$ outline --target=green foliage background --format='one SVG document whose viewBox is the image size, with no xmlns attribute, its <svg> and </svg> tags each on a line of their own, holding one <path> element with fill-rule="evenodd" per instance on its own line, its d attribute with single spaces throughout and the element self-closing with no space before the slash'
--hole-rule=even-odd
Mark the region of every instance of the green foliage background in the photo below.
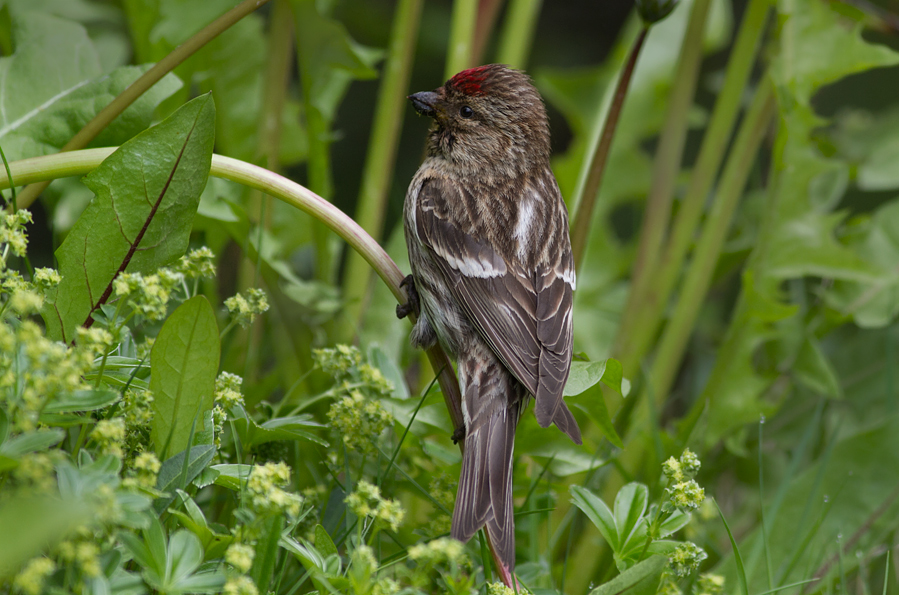
<svg viewBox="0 0 899 595">
<path fill-rule="evenodd" d="M 539 593 L 711 592 L 707 574 L 724 576 L 725 592 L 894 592 L 897 576 L 891 556 L 899 515 L 899 401 L 894 384 L 899 298 L 899 5 L 821 0 L 681 0 L 668 18 L 650 28 L 633 74 L 598 195 L 585 196 L 589 168 L 622 66 L 643 25 L 630 2 L 272 0 L 187 57 L 81 148 L 122 147 L 69 167 L 38 160 L 33 170 L 54 181 L 32 205 L 26 257 L 13 247 L 20 223 L 3 224 L 0 308 L 0 586 L 18 593 L 348 592 L 483 592 L 497 578 L 484 540 L 473 540 L 463 555 L 436 539 L 447 532 L 460 456 L 449 438 L 454 428 L 427 358 L 407 346 L 408 322 L 395 319 L 396 292 L 324 224 L 286 202 L 225 179 L 212 152 L 292 178 L 350 215 L 408 272 L 399 216 L 406 185 L 419 164 L 427 125 L 405 106 L 405 94 L 436 87 L 461 67 L 500 60 L 528 70 L 546 101 L 553 129 L 553 167 L 573 218 L 591 217 L 575 302 L 575 368 L 565 394 L 586 436 L 582 448 L 524 415 L 516 443 L 517 570 L 524 586 Z M 23 201 L 24 159 L 54 155 L 129 85 L 235 4 L 234 0 L 8 0 L 0 4 L 0 143 Z M 154 274 L 202 245 L 213 251 L 216 274 L 173 281 L 156 317 L 114 288 L 122 273 Z M 675 483 L 659 466 L 689 448 L 701 457 L 706 503 L 693 511 L 666 509 Z M 661 560 L 687 539 L 705 549 L 704 578 L 672 576 Z M 271 309 L 254 320 L 226 298 L 263 286 Z M 243 401 L 222 396 L 221 371 L 240 374 Z M 381 488 L 366 512 L 345 498 L 368 490 L 366 481 Z M 42 289 L 34 267 L 58 268 L 62 282 Z M 54 561 L 38 583 L 26 581 L 35 559 Z M 108 342 L 75 330 L 84 325 L 111 332 Z M 242 569 L 235 546 L 251 548 L 251 564 Z M 140 453 L 153 453 L 162 466 L 150 471 Z"/>
</svg>

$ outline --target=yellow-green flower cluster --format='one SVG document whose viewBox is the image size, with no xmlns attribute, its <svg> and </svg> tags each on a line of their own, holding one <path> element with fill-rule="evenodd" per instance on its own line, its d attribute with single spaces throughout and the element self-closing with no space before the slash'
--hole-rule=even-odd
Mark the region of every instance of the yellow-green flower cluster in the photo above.
<svg viewBox="0 0 899 595">
<path fill-rule="evenodd" d="M 158 473 L 162 465 L 154 453 L 144 452 L 135 457 L 130 469 L 130 475 L 123 482 L 125 486 L 146 489 L 150 489 L 155 487 L 157 480 Z"/>
<path fill-rule="evenodd" d="M 133 426 L 148 426 L 152 420 L 154 415 L 152 405 L 154 399 L 151 391 L 129 388 L 125 393 L 122 401 L 121 414 L 124 418 L 129 429 Z"/>
<path fill-rule="evenodd" d="M 700 468 L 701 464 L 697 456 L 687 448 L 677 461 L 672 457 L 665 461 L 662 466 L 664 475 L 668 478 L 669 485 L 665 490 L 669 501 L 665 503 L 666 509 L 671 507 L 686 511 L 698 509 L 704 500 L 704 490 L 693 478 Z"/>
<path fill-rule="evenodd" d="M 672 505 L 677 508 L 683 510 L 697 510 L 704 500 L 704 489 L 698 485 L 696 481 L 691 479 L 686 481 L 680 482 L 666 488 L 666 493 Z"/>
<path fill-rule="evenodd" d="M 313 358 L 317 365 L 321 368 L 324 373 L 337 379 L 344 378 L 350 376 L 352 371 L 357 368 L 362 362 L 362 355 L 357 347 L 341 344 L 339 344 L 332 348 L 317 349 L 313 350 Z"/>
<path fill-rule="evenodd" d="M 30 560 L 15 577 L 14 582 L 14 586 L 19 590 L 27 595 L 37 595 L 42 591 L 46 577 L 50 575 L 56 568 L 55 563 L 50 559 L 43 557 L 39 557 Z"/>
<path fill-rule="evenodd" d="M 17 256 L 25 256 L 27 249 L 28 240 L 24 228 L 25 225 L 32 222 L 32 217 L 30 212 L 23 209 L 11 214 L 0 217 L 0 245 L 4 244 Z M 4 249 L 0 254 L 0 265 L 5 266 L 5 256 L 6 252 Z"/>
<path fill-rule="evenodd" d="M 462 543 L 454 539 L 447 537 L 442 537 L 423 544 L 417 544 L 408 549 L 408 553 L 409 557 L 420 564 L 427 565 L 435 565 L 440 563 L 457 564 L 462 564 L 465 560 L 464 547 Z"/>
<path fill-rule="evenodd" d="M 724 576 L 710 573 L 701 575 L 694 590 L 694 595 L 721 595 L 724 591 L 725 580 Z"/>
<path fill-rule="evenodd" d="M 49 291 L 58 286 L 62 278 L 56 270 L 49 268 L 35 268 L 32 283 L 34 284 L 35 288 L 44 293 Z"/>
<path fill-rule="evenodd" d="M 690 449 L 685 449 L 679 459 L 672 457 L 665 461 L 662 466 L 664 475 L 668 478 L 669 482 L 675 483 L 679 483 L 692 478 L 697 474 L 701 467 L 701 463 L 698 457 Z"/>
<path fill-rule="evenodd" d="M 290 471 L 287 465 L 282 462 L 276 463 L 270 463 L 254 466 L 247 483 L 248 506 L 257 513 L 261 515 L 283 513 L 293 518 L 298 517 L 304 500 L 302 496 L 285 491 L 283 488 L 289 485 L 290 479 Z"/>
<path fill-rule="evenodd" d="M 160 268 L 155 274 L 144 276 L 139 273 L 123 273 L 117 276 L 113 283 L 113 288 L 117 296 L 122 299 L 129 299 L 132 307 L 136 313 L 150 320 L 157 321 L 163 319 L 167 312 L 167 306 L 174 288 L 179 284 L 183 283 L 184 278 L 182 274 L 167 268 Z"/>
<path fill-rule="evenodd" d="M 232 543 L 225 552 L 225 561 L 241 573 L 247 573 L 251 569 L 254 559 L 255 551 L 251 546 L 239 543 Z"/>
<path fill-rule="evenodd" d="M 361 382 L 370 389 L 377 395 L 381 397 L 388 397 L 392 395 L 394 388 L 393 383 L 384 377 L 380 369 L 374 367 L 367 363 L 363 363 L 358 367 Z"/>
<path fill-rule="evenodd" d="M 99 557 L 100 551 L 97 545 L 91 542 L 85 541 L 71 542 L 73 541 L 64 541 L 58 546 L 60 558 L 70 564 L 77 564 L 80 568 L 83 574 L 89 577 L 96 577 L 100 575 L 101 571 L 101 567 Z"/>
<path fill-rule="evenodd" d="M 254 320 L 256 316 L 265 312 L 269 309 L 266 293 L 262 289 L 254 288 L 250 288 L 245 295 L 239 293 L 232 297 L 225 300 L 225 305 L 238 324 L 245 328 L 249 326 Z"/>
<path fill-rule="evenodd" d="M 220 404 L 226 409 L 236 406 L 244 406 L 244 398 L 240 390 L 243 381 L 240 376 L 227 372 L 223 372 L 216 378 L 215 385 L 215 394 L 214 399 L 216 403 Z"/>
<path fill-rule="evenodd" d="M 398 530 L 404 518 L 404 510 L 398 501 L 382 498 L 379 487 L 361 479 L 357 484 L 355 490 L 347 496 L 345 502 L 353 513 L 360 517 L 371 517 L 383 525 L 388 526 L 394 531 Z"/>
<path fill-rule="evenodd" d="M 36 428 L 40 411 L 58 395 L 86 388 L 83 376 L 91 367 L 94 357 L 92 351 L 78 346 L 70 348 L 61 343 L 51 341 L 45 337 L 40 327 L 29 320 L 24 320 L 15 330 L 8 325 L 0 325 L 0 394 L 7 393 L 7 413 L 12 423 L 12 429 L 17 432 L 29 431 Z"/>
<path fill-rule="evenodd" d="M 187 279 L 210 278 L 214 278 L 216 273 L 216 269 L 214 260 L 216 255 L 206 246 L 193 250 L 181 258 L 175 267 L 175 270 L 180 273 Z"/>
<path fill-rule="evenodd" d="M 55 464 L 62 456 L 61 451 L 50 451 L 52 452 L 32 453 L 26 454 L 19 459 L 19 464 L 13 471 L 13 476 L 19 486 L 28 486 L 43 494 L 54 490 L 57 484 L 55 473 Z"/>
<path fill-rule="evenodd" d="M 106 353 L 112 346 L 114 340 L 112 334 L 108 331 L 104 329 L 93 326 L 90 328 L 79 327 L 76 332 L 76 343 L 83 349 L 92 353 L 94 357 Z"/>
<path fill-rule="evenodd" d="M 679 544 L 673 553 L 669 555 L 668 560 L 670 569 L 677 577 L 684 577 L 696 571 L 701 563 L 708 557 L 706 552 L 691 542 L 687 541 Z"/>
<path fill-rule="evenodd" d="M 492 582 L 487 584 L 487 595 L 516 595 L 514 590 L 499 582 Z M 522 589 L 521 589 L 519 589 L 519 593 L 528 593 Z"/>
<path fill-rule="evenodd" d="M 100 452 L 104 454 L 111 454 L 119 458 L 123 457 L 123 445 L 126 435 L 126 427 L 125 420 L 119 416 L 114 418 L 108 419 L 98 421 L 90 435 L 91 439 L 97 446 Z"/>
<path fill-rule="evenodd" d="M 376 452 L 375 440 L 383 430 L 392 424 L 393 416 L 382 405 L 380 401 L 366 398 L 360 390 L 352 390 L 349 395 L 338 400 L 330 407 L 328 414 L 333 429 L 341 436 L 344 443 L 349 449 L 357 451 L 363 454 L 372 454 Z"/>
<path fill-rule="evenodd" d="M 223 590 L 223 595 L 258 595 L 258 588 L 250 577 L 242 574 L 229 578 L 225 584 Z"/>
</svg>

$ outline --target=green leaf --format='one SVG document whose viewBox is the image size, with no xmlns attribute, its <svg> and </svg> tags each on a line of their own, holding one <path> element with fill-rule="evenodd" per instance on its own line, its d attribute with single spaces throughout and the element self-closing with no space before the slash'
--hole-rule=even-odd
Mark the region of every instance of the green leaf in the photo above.
<svg viewBox="0 0 899 595">
<path fill-rule="evenodd" d="M 151 425 L 151 436 L 157 453 L 163 458 L 167 452 L 179 452 L 187 447 L 192 425 L 195 419 L 201 424 L 207 411 L 212 410 L 215 379 L 218 372 L 220 348 L 219 332 L 214 312 L 205 296 L 197 296 L 185 302 L 170 315 L 161 329 L 151 352 L 152 368 L 150 386 L 154 399 L 152 404 L 154 415 Z"/>
<path fill-rule="evenodd" d="M 112 297 L 112 282 L 121 271 L 147 273 L 172 262 L 185 253 L 194 215 L 210 168 L 213 143 L 214 106 L 209 95 L 190 101 L 169 118 L 124 144 L 83 180 L 96 195 L 55 253 L 63 280 L 46 302 L 42 312 L 50 337 L 68 342 L 72 340 L 75 328 L 85 323 L 93 311 Z"/>
<path fill-rule="evenodd" d="M 101 74 L 99 56 L 84 27 L 71 21 L 35 11 L 17 10 L 12 12 L 12 31 L 16 52 L 11 56 L 0 58 L 0 77 L 4 82 L 0 95 L 0 102 L 5 107 L 0 113 L 0 140 L 9 161 L 53 152 L 58 148 L 45 140 L 47 136 L 59 137 L 53 127 L 53 119 L 42 119 L 43 107 L 51 110 L 95 77 Z"/>
<path fill-rule="evenodd" d="M 749 595 L 749 589 L 742 557 L 736 542 L 729 526 L 721 510 L 716 501 L 715 504 L 728 535 L 732 548 L 737 572 L 738 582 L 742 595 Z"/>
<path fill-rule="evenodd" d="M 591 591 L 589 595 L 655 595 L 658 587 L 662 572 L 667 565 L 667 558 L 663 556 L 654 556 L 625 571 L 610 581 Z"/>
<path fill-rule="evenodd" d="M 825 395 L 832 398 L 843 398 L 840 382 L 832 365 L 824 353 L 818 340 L 813 337 L 806 337 L 799 351 L 793 366 L 793 372 L 797 380 L 807 387 L 819 394 Z"/>
<path fill-rule="evenodd" d="M 267 592 L 273 575 L 279 551 L 279 543 L 284 524 L 284 516 L 279 514 L 265 520 L 262 524 L 261 535 L 256 544 L 255 554 L 252 567 L 249 574 L 261 592 Z"/>
<path fill-rule="evenodd" d="M 43 451 L 60 442 L 66 436 L 61 430 L 55 429 L 48 430 L 37 430 L 23 434 L 7 440 L 0 447 L 0 454 L 13 458 L 17 458 L 29 453 Z"/>
<path fill-rule="evenodd" d="M 247 416 L 246 412 L 240 406 L 232 409 L 234 427 L 244 447 L 248 448 L 272 441 L 285 440 L 308 440 L 323 446 L 329 446 L 326 441 L 311 433 L 306 429 L 317 429 L 325 426 L 313 421 L 311 415 L 306 414 L 281 418 L 273 418 L 260 425 Z"/>
<path fill-rule="evenodd" d="M 611 359 L 594 362 L 584 362 L 576 361 L 572 362 L 569 378 L 562 395 L 572 397 L 569 403 L 585 411 L 613 444 L 619 448 L 624 448 L 623 442 L 616 432 L 606 405 L 600 385 L 600 381 L 625 397 L 629 390 L 629 382 L 624 379 L 621 364 L 617 360 Z"/>
<path fill-rule="evenodd" d="M 184 474 L 184 467 L 186 451 L 182 451 L 162 463 L 157 478 L 156 489 L 169 494 L 168 496 L 159 498 L 154 502 L 154 507 L 158 513 L 162 511 L 175 499 L 175 490 L 183 488 L 195 478 L 205 468 L 215 455 L 215 445 L 201 445 L 190 448 L 187 463 L 187 475 Z"/>
<path fill-rule="evenodd" d="M 315 528 L 315 547 L 325 556 L 338 555 L 338 550 L 330 536 L 321 524 L 317 524 Z"/>
<path fill-rule="evenodd" d="M 27 495 L 13 492 L 0 505 L 0 525 L 3 529 L 4 538 L 0 540 L 0 580 L 10 578 L 19 570 L 22 563 L 62 540 L 73 530 L 91 520 L 96 512 L 79 500 L 51 498 L 31 493 Z"/>
<path fill-rule="evenodd" d="M 833 289 L 826 294 L 827 303 L 844 315 L 850 316 L 857 325 L 864 328 L 879 328 L 888 325 L 899 313 L 899 277 L 895 265 L 899 258 L 899 202 L 893 200 L 876 211 L 870 221 L 861 220 L 856 223 L 857 231 L 849 240 L 848 244 L 859 256 L 879 270 L 880 274 L 872 280 L 858 282 L 848 281 L 835 283 Z"/>
<path fill-rule="evenodd" d="M 253 465 L 241 464 L 220 464 L 209 467 L 219 474 L 213 480 L 215 484 L 236 491 L 240 491 L 246 483 L 253 468 Z"/>
<path fill-rule="evenodd" d="M 103 389 L 85 389 L 66 394 L 58 397 L 44 407 L 41 413 L 61 413 L 72 412 L 93 411 L 104 408 L 114 403 L 120 398 L 120 394 L 114 391 Z"/>
<path fill-rule="evenodd" d="M 613 551 L 617 552 L 622 544 L 616 523 L 615 517 L 607 505 L 597 496 L 582 486 L 571 486 L 572 502 L 593 522 Z"/>
<path fill-rule="evenodd" d="M 648 505 L 648 489 L 645 485 L 635 482 L 631 482 L 622 487 L 616 496 L 614 507 L 614 519 L 622 549 L 626 543 L 630 540 L 643 519 Z"/>
</svg>

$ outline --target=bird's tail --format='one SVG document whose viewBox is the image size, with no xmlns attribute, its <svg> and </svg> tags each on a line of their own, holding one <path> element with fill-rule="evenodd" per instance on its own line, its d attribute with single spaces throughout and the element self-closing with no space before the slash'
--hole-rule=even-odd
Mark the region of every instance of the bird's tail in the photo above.
<svg viewBox="0 0 899 595">
<path fill-rule="evenodd" d="M 512 473 L 514 438 L 524 398 L 493 412 L 485 423 L 479 424 L 466 435 L 461 474 L 452 520 L 451 537 L 466 543 L 482 526 L 487 526 L 495 552 L 510 571 L 514 569 L 515 557 L 515 544 L 513 510 Z"/>
</svg>

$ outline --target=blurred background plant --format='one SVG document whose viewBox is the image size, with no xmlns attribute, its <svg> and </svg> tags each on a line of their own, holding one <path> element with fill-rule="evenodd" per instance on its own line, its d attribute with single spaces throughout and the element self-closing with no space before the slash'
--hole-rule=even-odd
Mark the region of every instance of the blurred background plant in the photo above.
<svg viewBox="0 0 899 595">
<path fill-rule="evenodd" d="M 767 592 L 897 592 L 892 550 L 899 517 L 899 401 L 893 381 L 899 304 L 899 6 L 891 0 L 701 0 L 618 2 L 511 0 L 273 0 L 262 4 L 229 0 L 6 0 L 0 9 L 0 143 L 17 191 L 6 190 L 0 238 L 0 585 L 17 593 L 442 593 L 499 592 L 486 538 L 462 547 L 447 537 L 460 455 L 449 439 L 454 427 L 429 359 L 407 347 L 408 322 L 395 319 L 392 274 L 346 247 L 347 223 L 309 215 L 273 187 L 283 173 L 347 213 L 408 272 L 399 218 L 405 189 L 420 162 L 427 125 L 404 103 L 409 92 L 433 89 L 463 67 L 498 61 L 528 70 L 546 100 L 553 129 L 554 169 L 571 214 L 578 267 L 574 367 L 566 394 L 585 434 L 585 446 L 576 447 L 526 414 L 519 429 L 515 476 L 519 587 L 542 593 Z M 255 182 L 212 152 L 266 168 Z"/>
</svg>

